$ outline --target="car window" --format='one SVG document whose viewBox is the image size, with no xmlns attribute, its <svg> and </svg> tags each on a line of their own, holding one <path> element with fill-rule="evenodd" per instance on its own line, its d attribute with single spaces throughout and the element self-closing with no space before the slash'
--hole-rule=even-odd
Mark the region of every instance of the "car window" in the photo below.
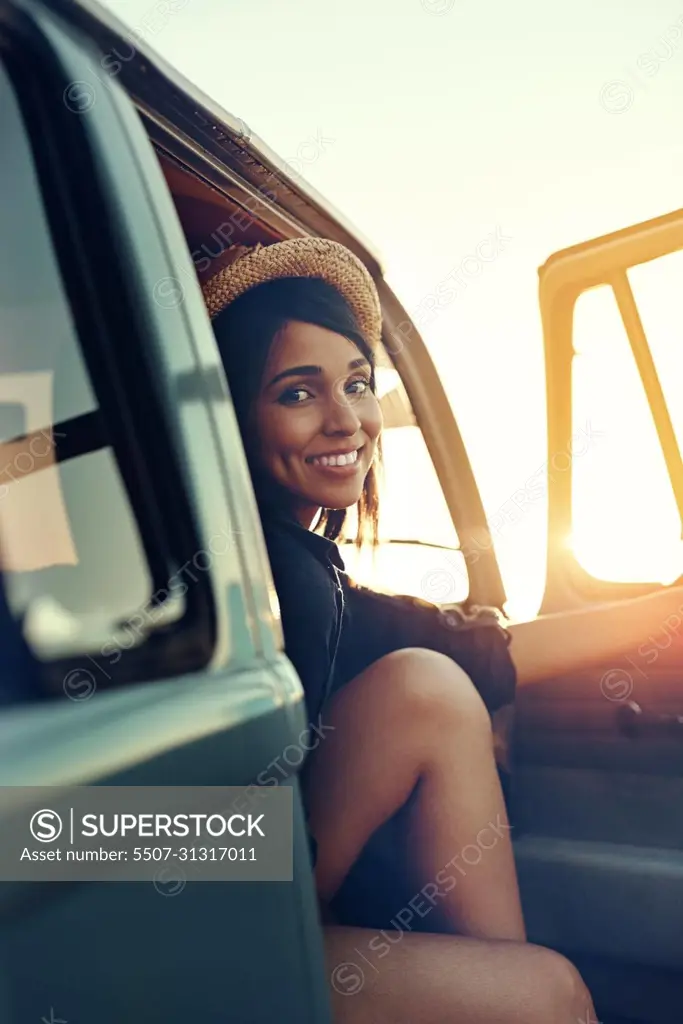
<svg viewBox="0 0 683 1024">
<path fill-rule="evenodd" d="M 144 551 L 114 453 L 107 440 L 62 281 L 29 142 L 10 79 L 0 65 L 0 194 L 13 200 L 0 203 L 0 517 L 0 550 L 10 606 L 15 615 L 26 616 L 27 630 L 37 651 L 47 657 L 66 641 L 76 646 L 85 621 L 99 622 L 104 633 L 148 602 L 152 586 Z"/>
<path fill-rule="evenodd" d="M 605 284 L 579 296 L 574 315 L 573 402 L 574 431 L 578 433 L 588 422 L 601 441 L 584 457 L 587 447 L 573 452 L 572 537 L 568 539 L 580 564 L 596 578 L 618 582 L 671 582 L 683 569 L 679 516 L 662 449 L 628 337 L 612 289 Z M 637 288 L 633 289 L 653 351 L 679 439 L 683 428 L 680 410 L 671 400 L 680 384 L 680 347 L 677 355 L 675 339 L 681 328 L 673 320 L 657 333 L 662 324 Z"/>
<path fill-rule="evenodd" d="M 418 425 L 406 390 L 397 371 L 392 367 L 380 365 L 377 372 L 378 392 L 383 410 L 384 426 L 382 435 L 383 469 L 380 479 L 380 545 L 373 558 L 370 552 L 358 553 L 351 543 L 344 543 L 342 553 L 347 570 L 355 580 L 376 589 L 418 597 L 438 603 L 459 602 L 467 598 L 469 591 L 468 575 L 464 557 L 459 549 L 459 539 L 421 429 Z M 355 517 L 350 517 L 345 539 L 354 537 Z"/>
</svg>

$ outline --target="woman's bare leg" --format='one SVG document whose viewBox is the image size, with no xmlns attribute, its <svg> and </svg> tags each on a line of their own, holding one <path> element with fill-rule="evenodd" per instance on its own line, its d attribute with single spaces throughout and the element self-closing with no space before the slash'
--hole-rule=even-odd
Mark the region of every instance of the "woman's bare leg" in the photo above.
<svg viewBox="0 0 683 1024">
<path fill-rule="evenodd" d="M 410 841 L 421 883 L 412 905 L 422 917 L 435 905 L 455 932 L 477 938 L 525 940 L 525 934 L 506 812 L 495 762 L 490 717 L 477 691 L 465 673 L 446 656 L 422 649 L 404 649 L 378 660 L 335 695 L 324 721 L 333 728 L 312 756 L 306 784 L 311 830 L 318 843 L 316 882 L 321 900 L 331 900 L 371 835 L 399 809 L 418 786 Z"/>
<path fill-rule="evenodd" d="M 444 935 L 391 932 L 329 926 L 324 929 L 325 942 L 335 1024 L 512 1024 L 597 1024 L 592 1000 L 578 972 L 565 958 L 551 950 L 525 943 L 480 940 Z"/>
</svg>

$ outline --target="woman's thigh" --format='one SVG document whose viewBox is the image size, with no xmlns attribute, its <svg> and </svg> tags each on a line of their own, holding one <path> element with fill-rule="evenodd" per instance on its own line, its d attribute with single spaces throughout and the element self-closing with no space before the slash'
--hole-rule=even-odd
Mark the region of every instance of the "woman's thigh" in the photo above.
<svg viewBox="0 0 683 1024">
<path fill-rule="evenodd" d="M 594 1024 L 592 1001 L 577 971 L 565 958 L 543 947 L 508 941 L 488 941 L 450 936 L 369 930 L 328 925 L 324 930 L 327 963 L 335 1024 L 525 1024 Z"/>
<path fill-rule="evenodd" d="M 479 730 L 490 738 L 490 717 L 468 676 L 446 656 L 420 649 L 404 649 L 380 659 L 335 694 L 323 717 L 328 730 L 302 772 L 305 805 L 310 813 L 312 787 L 318 795 L 314 803 L 329 806 L 330 797 L 341 783 L 344 794 L 358 800 L 373 794 L 374 769 L 395 776 L 398 767 L 415 766 L 440 743 L 457 742 L 457 732 Z M 417 891 L 419 878 L 408 848 L 408 832 L 418 790 L 406 789 L 406 801 L 370 837 L 332 901 L 332 909 L 340 923 L 371 927 L 395 927 L 394 916 Z M 438 906 L 430 914 L 429 922 L 415 925 L 422 930 L 447 931 Z"/>
<path fill-rule="evenodd" d="M 404 766 L 418 766 L 431 758 L 436 743 L 452 741 L 459 730 L 471 736 L 474 729 L 492 744 L 490 717 L 474 685 L 461 668 L 445 655 L 419 648 L 406 648 L 392 653 L 376 661 L 335 693 L 323 711 L 322 718 L 324 736 L 308 758 L 301 776 L 306 795 L 313 785 L 326 785 L 328 773 L 336 781 L 342 773 L 357 781 L 359 767 L 380 769 L 389 764 L 396 770 Z M 361 777 L 370 785 L 372 778 Z"/>
</svg>

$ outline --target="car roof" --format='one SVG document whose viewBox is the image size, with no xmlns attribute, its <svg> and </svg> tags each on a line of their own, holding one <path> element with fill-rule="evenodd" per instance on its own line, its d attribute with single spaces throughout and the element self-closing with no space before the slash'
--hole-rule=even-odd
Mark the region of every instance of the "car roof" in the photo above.
<svg viewBox="0 0 683 1024">
<path fill-rule="evenodd" d="M 111 66 L 118 62 L 119 70 L 110 76 L 120 82 L 145 119 L 163 123 L 174 132 L 176 139 L 184 141 L 190 165 L 193 151 L 210 157 L 258 188 L 265 182 L 275 182 L 276 204 L 313 234 L 338 240 L 361 258 L 375 278 L 383 276 L 380 253 L 335 207 L 304 179 L 292 172 L 292 168 L 238 117 L 225 110 L 209 96 L 185 77 L 112 12 L 95 0 L 23 0 L 22 4 L 28 11 L 43 7 L 85 36 L 105 55 L 111 54 Z M 97 77 L 107 76 L 106 65 L 102 64 Z M 117 61 L 116 57 L 130 52 L 134 53 L 128 59 Z"/>
</svg>

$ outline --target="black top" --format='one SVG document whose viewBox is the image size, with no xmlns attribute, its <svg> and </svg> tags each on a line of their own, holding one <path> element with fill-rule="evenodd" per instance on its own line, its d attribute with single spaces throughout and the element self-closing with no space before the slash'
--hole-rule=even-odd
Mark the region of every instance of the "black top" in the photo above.
<svg viewBox="0 0 683 1024">
<path fill-rule="evenodd" d="M 352 582 L 347 575 L 337 545 L 282 514 L 265 513 L 262 523 L 280 606 L 286 653 L 299 673 L 304 689 L 309 721 L 317 721 L 327 697 L 383 655 L 411 646 L 430 649 L 450 656 L 469 675 L 491 713 L 514 699 L 517 674 L 509 652 L 510 637 L 493 611 L 484 610 L 470 617 L 456 606 L 442 608 L 421 599 L 377 593 Z"/>
</svg>

